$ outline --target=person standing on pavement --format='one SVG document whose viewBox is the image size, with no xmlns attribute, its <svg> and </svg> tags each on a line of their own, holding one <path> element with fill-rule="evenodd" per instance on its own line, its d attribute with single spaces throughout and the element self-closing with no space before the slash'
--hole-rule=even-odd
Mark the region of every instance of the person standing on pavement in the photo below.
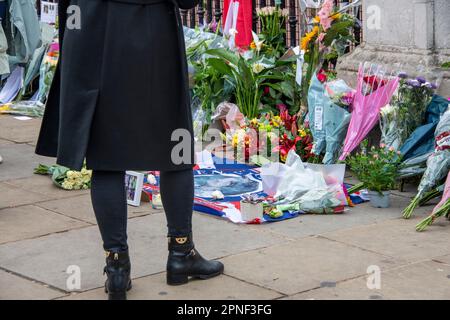
<svg viewBox="0 0 450 320">
<path fill-rule="evenodd" d="M 125 170 L 159 170 L 161 195 L 167 219 L 168 239 L 167 283 L 172 286 L 186 283 L 189 277 L 207 279 L 223 273 L 224 268 L 222 262 L 205 260 L 194 247 L 192 235 L 193 183 L 193 132 L 183 31 L 179 9 L 189 9 L 197 4 L 199 0 L 59 0 L 60 59 L 49 95 L 36 149 L 37 154 L 56 157 L 58 164 L 77 170 L 81 169 L 86 158 L 86 167 L 92 170 L 91 199 L 107 256 L 105 270 L 107 277 L 105 287 L 110 299 L 126 299 L 126 291 L 131 288 L 130 267 L 127 238 L 127 208 L 125 188 Z M 184 136 L 184 148 L 180 157 L 172 155 L 181 142 L 178 136 Z"/>
</svg>

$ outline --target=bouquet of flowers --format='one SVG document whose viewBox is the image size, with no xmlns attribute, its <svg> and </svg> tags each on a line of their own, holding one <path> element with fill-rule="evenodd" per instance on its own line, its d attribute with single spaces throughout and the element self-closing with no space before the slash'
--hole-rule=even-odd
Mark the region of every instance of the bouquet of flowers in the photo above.
<svg viewBox="0 0 450 320">
<path fill-rule="evenodd" d="M 345 49 L 355 41 L 353 36 L 352 29 L 356 22 L 355 16 L 345 13 L 340 13 L 335 10 L 333 0 L 325 0 L 319 10 L 317 16 L 313 18 L 311 29 L 301 38 L 301 49 L 305 51 L 305 62 L 307 65 L 307 69 L 305 77 L 303 81 L 303 92 L 306 99 L 310 82 L 315 71 L 319 69 L 323 66 L 327 66 L 329 62 L 334 60 L 345 53 Z"/>
<path fill-rule="evenodd" d="M 414 79 L 408 79 L 408 75 L 402 72 L 398 74 L 400 80 L 397 92 L 393 97 L 389 105 L 381 109 L 380 125 L 382 133 L 382 142 L 391 147 L 392 145 L 397 151 L 403 143 L 413 132 L 417 128 L 425 122 L 425 116 L 427 107 L 431 100 L 435 89 L 437 88 L 436 84 L 428 82 L 424 77 L 418 77 Z"/>
<path fill-rule="evenodd" d="M 436 206 L 430 216 L 429 216 L 416 225 L 416 231 L 422 231 L 428 226 L 432 224 L 438 217 L 445 216 L 446 218 L 450 218 L 450 173 L 449 173 L 446 180 L 444 192 L 441 200 Z"/>
<path fill-rule="evenodd" d="M 327 82 L 328 77 L 322 72 L 313 77 L 309 90 L 308 95 L 309 122 L 311 126 L 314 138 L 314 143 L 313 152 L 318 155 L 325 151 L 323 163 L 328 164 L 335 163 L 349 124 L 351 116 L 349 110 L 352 103 L 354 91 L 341 79 L 334 80 Z M 335 100 L 338 104 L 345 95 L 347 106 L 343 107 L 334 103 Z"/>
<path fill-rule="evenodd" d="M 89 189 L 91 184 L 92 170 L 87 170 L 84 166 L 81 171 L 75 171 L 63 166 L 57 165 L 47 166 L 42 164 L 38 164 L 40 165 L 34 169 L 34 174 L 50 175 L 54 184 L 60 188 L 67 190 L 74 190 Z"/>
<path fill-rule="evenodd" d="M 450 169 L 450 109 L 448 109 L 441 118 L 435 132 L 436 144 L 435 152 L 427 159 L 427 167 L 419 185 L 417 194 L 408 206 L 403 210 L 403 217 L 406 219 L 410 218 L 414 210 L 419 204 L 422 198 L 433 188 L 439 185 L 440 181 L 447 175 Z"/>
<path fill-rule="evenodd" d="M 286 45 L 285 42 L 285 36 L 286 32 L 285 27 L 286 23 L 286 19 L 289 13 L 287 9 L 281 9 L 279 5 L 272 7 L 270 6 L 256 9 L 257 14 L 259 18 L 261 25 L 261 30 L 260 35 L 265 44 L 265 51 L 271 51 L 268 53 L 272 53 L 277 57 L 283 51 Z M 251 47 L 256 47 L 255 41 L 251 43 Z"/>
<path fill-rule="evenodd" d="M 388 104 L 398 85 L 399 78 L 392 75 L 384 68 L 380 65 L 366 62 L 359 67 L 357 88 L 353 102 L 353 108 L 352 115 L 344 143 L 344 148 L 339 160 L 343 160 L 357 147 L 379 120 L 380 109 Z"/>
</svg>

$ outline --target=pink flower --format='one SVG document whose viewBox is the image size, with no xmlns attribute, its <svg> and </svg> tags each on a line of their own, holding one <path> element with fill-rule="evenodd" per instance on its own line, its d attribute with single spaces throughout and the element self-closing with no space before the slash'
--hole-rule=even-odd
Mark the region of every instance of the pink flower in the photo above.
<svg viewBox="0 0 450 320">
<path fill-rule="evenodd" d="M 319 50 L 322 51 L 325 49 L 326 49 L 326 47 L 323 43 L 323 40 L 326 35 L 326 33 L 320 33 L 316 41 L 319 43 Z"/>
<path fill-rule="evenodd" d="M 386 146 L 386 144 L 382 143 L 380 144 L 380 148 L 385 148 Z"/>
<path fill-rule="evenodd" d="M 330 28 L 331 24 L 333 20 L 330 16 L 332 13 L 334 5 L 334 1 L 332 0 L 325 0 L 320 11 L 319 10 L 318 15 L 320 19 L 320 23 L 325 31 Z"/>
<path fill-rule="evenodd" d="M 392 151 L 390 152 L 395 151 L 395 149 L 392 145 L 389 149 L 389 151 Z"/>
</svg>

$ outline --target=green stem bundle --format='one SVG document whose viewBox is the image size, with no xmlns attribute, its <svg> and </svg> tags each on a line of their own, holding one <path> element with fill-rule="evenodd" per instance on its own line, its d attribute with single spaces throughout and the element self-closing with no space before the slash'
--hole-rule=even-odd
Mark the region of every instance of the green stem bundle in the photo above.
<svg viewBox="0 0 450 320">
<path fill-rule="evenodd" d="M 433 223 L 438 217 L 445 216 L 448 218 L 450 214 L 450 199 L 449 199 L 437 210 L 426 218 L 416 225 L 416 231 L 420 232 Z"/>
<path fill-rule="evenodd" d="M 359 182 L 361 183 L 356 184 L 347 190 L 349 195 L 350 194 L 351 194 L 361 190 L 364 189 L 365 186 L 363 182 Z"/>
<path fill-rule="evenodd" d="M 416 195 L 409 205 L 403 210 L 402 214 L 404 219 L 409 219 L 411 216 L 413 212 L 419 205 L 420 199 L 421 199 L 421 195 L 417 194 L 419 195 Z"/>
</svg>

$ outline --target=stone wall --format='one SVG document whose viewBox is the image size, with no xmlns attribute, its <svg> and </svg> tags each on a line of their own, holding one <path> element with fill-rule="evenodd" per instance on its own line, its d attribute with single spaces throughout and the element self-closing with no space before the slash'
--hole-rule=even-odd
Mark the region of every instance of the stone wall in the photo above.
<svg viewBox="0 0 450 320">
<path fill-rule="evenodd" d="M 450 61 L 450 0 L 363 0 L 364 42 L 351 53 L 341 58 L 338 64 L 338 74 L 354 86 L 356 79 L 356 72 L 360 62 L 369 61 L 385 64 L 399 71 L 405 71 L 412 75 L 423 75 L 434 80 L 435 78 L 440 84 L 438 93 L 450 97 L 450 69 L 445 70 L 441 68 L 442 63 Z"/>
</svg>

